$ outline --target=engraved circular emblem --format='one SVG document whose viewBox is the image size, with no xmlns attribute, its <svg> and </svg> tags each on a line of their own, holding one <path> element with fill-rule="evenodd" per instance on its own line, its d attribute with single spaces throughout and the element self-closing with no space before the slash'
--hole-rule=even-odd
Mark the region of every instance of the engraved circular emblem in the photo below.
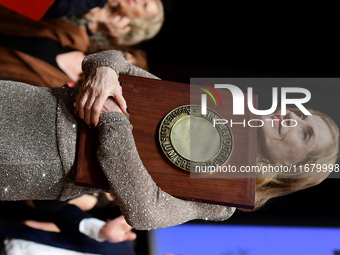
<svg viewBox="0 0 340 255">
<path fill-rule="evenodd" d="M 191 105 L 186 105 L 174 109 L 164 117 L 160 125 L 159 134 L 159 140 L 161 148 L 165 155 L 170 161 L 181 169 L 189 171 L 197 166 L 221 166 L 225 164 L 231 155 L 233 146 L 233 138 L 232 133 L 228 125 L 222 121 L 215 121 L 224 119 L 216 112 L 208 109 L 206 115 L 201 115 L 201 106 Z"/>
</svg>

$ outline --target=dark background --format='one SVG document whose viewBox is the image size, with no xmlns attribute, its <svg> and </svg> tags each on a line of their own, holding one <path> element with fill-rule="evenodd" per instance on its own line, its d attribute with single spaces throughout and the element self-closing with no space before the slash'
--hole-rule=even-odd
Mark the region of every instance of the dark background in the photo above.
<svg viewBox="0 0 340 255">
<path fill-rule="evenodd" d="M 271 1 L 258 3 L 254 1 L 210 1 L 164 0 L 166 18 L 164 26 L 159 34 L 152 40 L 141 45 L 148 53 L 151 72 L 165 80 L 189 83 L 191 77 L 339 77 L 339 56 L 339 3 L 335 1 Z M 340 179 L 329 179 L 317 186 L 280 198 L 276 198 L 259 211 L 250 213 L 238 212 L 225 222 L 215 224 L 253 224 L 276 225 L 311 226 L 340 226 L 339 214 L 340 210 L 340 203 L 338 198 Z M 336 101 L 340 91 L 340 87 L 334 86 L 330 91 L 320 87 L 318 95 L 319 104 L 332 109 L 332 118 L 340 118 L 337 114 L 340 105 Z M 331 95 L 333 101 L 328 100 Z"/>
<path fill-rule="evenodd" d="M 151 66 L 151 71 L 164 79 L 188 83 L 190 77 L 329 77 L 338 77 L 339 57 L 338 25 L 340 4 L 336 2 L 308 1 L 278 1 L 258 4 L 251 1 L 194 1 L 164 0 L 166 12 L 166 19 L 163 29 L 156 38 L 147 43 L 146 48 L 149 53 L 149 59 Z"/>
<path fill-rule="evenodd" d="M 190 77 L 339 77 L 339 29 L 338 25 L 340 4 L 336 2 L 308 1 L 277 1 L 256 3 L 252 1 L 206 1 L 164 0 L 166 19 L 163 29 L 154 39 L 141 45 L 148 53 L 151 72 L 165 80 L 190 83 Z M 239 212 L 223 224 L 252 224 L 340 226 L 340 221 L 338 217 L 340 210 L 340 203 L 338 198 L 340 179 L 330 179 L 315 187 L 284 197 L 275 199 L 258 212 L 248 213 Z M 327 97 L 331 95 L 336 98 L 340 91 L 340 87 L 334 86 L 330 92 L 320 88 L 319 96 L 323 101 L 319 104 L 324 104 L 333 109 L 339 109 L 339 104 L 330 103 Z"/>
</svg>

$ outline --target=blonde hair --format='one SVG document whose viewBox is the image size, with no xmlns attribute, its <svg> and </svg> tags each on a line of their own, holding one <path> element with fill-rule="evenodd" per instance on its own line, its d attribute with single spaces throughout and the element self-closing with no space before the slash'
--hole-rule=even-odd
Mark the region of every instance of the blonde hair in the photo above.
<svg viewBox="0 0 340 255">
<path fill-rule="evenodd" d="M 138 18 L 131 20 L 130 25 L 131 28 L 129 32 L 118 37 L 114 38 L 114 42 L 119 45 L 134 45 L 146 40 L 153 38 L 160 30 L 163 24 L 164 20 L 164 10 L 162 2 L 160 0 L 156 0 L 158 8 L 158 13 L 155 17 L 149 18 Z"/>
<path fill-rule="evenodd" d="M 255 198 L 255 206 L 254 210 L 261 208 L 267 201 L 273 198 L 286 195 L 294 192 L 314 186 L 320 183 L 325 179 L 326 179 L 332 170 L 331 166 L 333 167 L 338 157 L 339 145 L 339 131 L 338 127 L 332 119 L 327 115 L 318 111 L 310 110 L 311 114 L 319 116 L 326 124 L 330 130 L 333 143 L 321 151 L 311 153 L 307 158 L 296 164 L 298 166 L 310 166 L 310 164 L 315 164 L 321 166 L 327 165 L 328 167 L 327 171 L 308 171 L 298 171 L 295 173 L 272 173 L 261 174 L 257 176 Z M 258 156 L 257 165 L 272 165 L 266 158 Z M 296 109 L 288 109 L 298 114 L 299 110 Z"/>
</svg>

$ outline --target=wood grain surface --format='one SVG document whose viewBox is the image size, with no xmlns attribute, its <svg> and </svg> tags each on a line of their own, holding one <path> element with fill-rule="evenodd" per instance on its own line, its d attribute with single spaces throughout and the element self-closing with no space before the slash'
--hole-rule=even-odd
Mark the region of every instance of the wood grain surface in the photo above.
<svg viewBox="0 0 340 255">
<path fill-rule="evenodd" d="M 180 169 L 168 160 L 160 148 L 158 137 L 160 123 L 166 114 L 175 108 L 192 103 L 200 104 L 200 98 L 196 96 L 190 96 L 190 85 L 186 84 L 121 75 L 119 80 L 123 82 L 123 92 L 130 111 L 130 121 L 134 128 L 133 133 L 139 154 L 146 168 L 158 186 L 166 192 L 176 197 L 210 203 L 235 206 L 245 208 L 250 208 L 254 207 L 255 185 L 254 174 L 247 174 L 240 178 L 231 178 L 227 175 L 219 176 L 212 176 L 207 174 L 201 178 L 191 178 L 189 172 Z M 96 131 L 83 126 L 80 133 L 77 166 L 77 184 L 95 187 L 108 188 L 108 183 L 98 165 L 95 154 L 98 144 Z M 247 166 L 255 165 L 256 153 L 256 128 L 243 127 L 241 124 L 231 128 L 234 139 L 234 146 L 232 154 L 225 165 L 233 165 L 238 169 L 242 166 Z M 217 112 L 226 119 L 232 118 L 234 122 L 241 122 L 245 119 L 254 119 L 253 115 L 246 110 L 245 116 L 232 116 L 232 100 L 230 91 L 220 89 L 219 93 L 223 101 L 223 105 L 214 105 L 208 99 L 208 108 Z M 254 106 L 258 105 L 256 95 L 254 101 Z"/>
</svg>

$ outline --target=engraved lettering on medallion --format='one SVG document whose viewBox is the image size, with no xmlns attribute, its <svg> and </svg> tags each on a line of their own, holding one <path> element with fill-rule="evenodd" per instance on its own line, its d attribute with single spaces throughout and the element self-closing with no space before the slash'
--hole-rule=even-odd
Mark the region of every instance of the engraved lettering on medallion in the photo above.
<svg viewBox="0 0 340 255">
<path fill-rule="evenodd" d="M 159 141 L 162 149 L 165 155 L 173 164 L 182 169 L 188 171 L 194 171 L 195 167 L 204 165 L 209 173 L 209 168 L 225 164 L 232 152 L 233 142 L 233 137 L 230 129 L 227 123 L 222 123 L 218 125 L 213 125 L 214 120 L 223 118 L 219 114 L 207 108 L 207 115 L 201 115 L 201 110 L 200 106 L 189 106 L 177 107 L 165 116 L 160 126 L 159 133 Z M 198 153 L 199 156 L 192 156 L 191 152 L 196 150 L 202 149 Z M 194 144 L 191 143 L 191 139 L 193 139 Z M 194 136 L 189 135 L 194 133 Z"/>
</svg>

